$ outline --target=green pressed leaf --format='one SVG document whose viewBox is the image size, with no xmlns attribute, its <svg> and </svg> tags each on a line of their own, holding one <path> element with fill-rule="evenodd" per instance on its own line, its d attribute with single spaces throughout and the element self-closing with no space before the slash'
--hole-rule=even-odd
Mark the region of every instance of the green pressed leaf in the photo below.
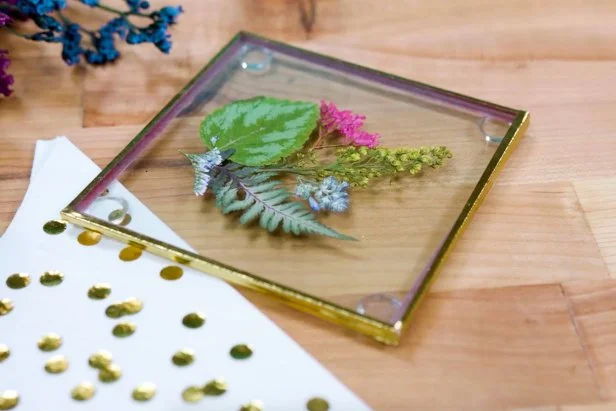
<svg viewBox="0 0 616 411">
<path fill-rule="evenodd" d="M 206 117 L 200 125 L 200 137 L 208 148 L 218 147 L 222 151 L 229 149 L 235 149 L 234 153 L 230 158 L 233 162 L 249 166 L 260 166 L 274 163 L 290 155 L 303 147 L 316 125 L 319 113 L 317 105 L 311 102 L 281 100 L 268 97 L 258 97 L 246 100 L 239 100 L 219 108 Z"/>
</svg>

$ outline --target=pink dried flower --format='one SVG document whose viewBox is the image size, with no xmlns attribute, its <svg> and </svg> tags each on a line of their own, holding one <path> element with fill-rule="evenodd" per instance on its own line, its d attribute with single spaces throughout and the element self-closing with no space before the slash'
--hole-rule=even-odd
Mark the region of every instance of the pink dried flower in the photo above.
<svg viewBox="0 0 616 411">
<path fill-rule="evenodd" d="M 342 133 L 348 132 L 352 132 L 361 127 L 365 118 L 365 116 L 355 114 L 349 110 L 339 110 L 334 103 L 328 103 L 324 101 L 321 101 L 320 111 L 321 123 L 327 133 L 330 133 L 337 130 Z"/>
<path fill-rule="evenodd" d="M 320 120 L 323 133 L 328 134 L 338 131 L 343 137 L 346 144 L 352 144 L 358 146 L 364 146 L 372 148 L 378 144 L 379 134 L 371 134 L 364 131 L 360 130 L 366 117 L 363 115 L 356 114 L 349 110 L 339 110 L 334 103 L 330 102 L 321 101 L 320 110 Z"/>
<path fill-rule="evenodd" d="M 356 146 L 364 146 L 370 148 L 374 148 L 378 146 L 378 142 L 380 135 L 376 133 L 369 133 L 365 131 L 361 130 L 357 130 L 350 135 L 344 135 L 344 142 L 347 144 L 352 144 Z"/>
</svg>

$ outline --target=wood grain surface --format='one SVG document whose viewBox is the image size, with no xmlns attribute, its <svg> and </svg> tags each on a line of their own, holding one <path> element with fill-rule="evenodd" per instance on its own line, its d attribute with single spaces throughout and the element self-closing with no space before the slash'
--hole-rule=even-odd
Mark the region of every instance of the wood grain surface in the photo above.
<svg viewBox="0 0 616 411">
<path fill-rule="evenodd" d="M 243 29 L 351 61 L 531 112 L 531 127 L 503 171 L 496 184 L 449 259 L 398 348 L 385 347 L 251 293 L 246 295 L 299 343 L 376 410 L 616 410 L 616 251 L 616 3 L 612 0 L 407 1 L 319 0 L 316 21 L 310 34 L 303 30 L 296 0 L 180 0 L 187 12 L 173 31 L 175 47 L 169 56 L 162 56 L 149 46 L 124 48 L 122 61 L 104 68 L 66 67 L 59 57 L 59 48 L 15 39 L 0 31 L 0 47 L 10 49 L 13 62 L 10 69 L 16 80 L 14 97 L 0 100 L 0 233 L 8 225 L 27 187 L 35 140 L 64 134 L 99 165 L 103 167 L 234 33 Z"/>
</svg>

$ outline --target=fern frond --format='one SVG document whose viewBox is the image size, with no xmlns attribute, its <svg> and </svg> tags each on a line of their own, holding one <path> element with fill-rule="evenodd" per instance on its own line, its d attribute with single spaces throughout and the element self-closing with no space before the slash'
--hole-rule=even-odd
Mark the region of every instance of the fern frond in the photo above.
<svg viewBox="0 0 616 411">
<path fill-rule="evenodd" d="M 272 172 L 262 172 L 249 167 L 235 168 L 221 167 L 212 179 L 211 187 L 216 199 L 215 205 L 224 214 L 238 211 L 242 212 L 239 222 L 245 224 L 258 218 L 260 226 L 264 229 L 272 232 L 281 227 L 284 232 L 296 235 L 307 234 L 317 234 L 344 240 L 355 240 L 354 238 L 341 234 L 317 221 L 313 213 L 303 207 L 301 203 L 291 201 L 292 194 L 281 185 L 279 181 L 271 179 L 277 174 Z"/>
</svg>

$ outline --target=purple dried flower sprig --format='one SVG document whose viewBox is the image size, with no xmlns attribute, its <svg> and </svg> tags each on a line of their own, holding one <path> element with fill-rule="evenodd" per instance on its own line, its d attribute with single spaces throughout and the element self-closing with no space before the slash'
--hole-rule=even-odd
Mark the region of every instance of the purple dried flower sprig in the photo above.
<svg viewBox="0 0 616 411">
<path fill-rule="evenodd" d="M 8 57 L 8 51 L 0 49 L 0 94 L 5 96 L 9 96 L 12 92 L 10 88 L 14 81 L 13 76 L 7 73 L 6 70 L 10 64 L 10 61 Z"/>
</svg>

